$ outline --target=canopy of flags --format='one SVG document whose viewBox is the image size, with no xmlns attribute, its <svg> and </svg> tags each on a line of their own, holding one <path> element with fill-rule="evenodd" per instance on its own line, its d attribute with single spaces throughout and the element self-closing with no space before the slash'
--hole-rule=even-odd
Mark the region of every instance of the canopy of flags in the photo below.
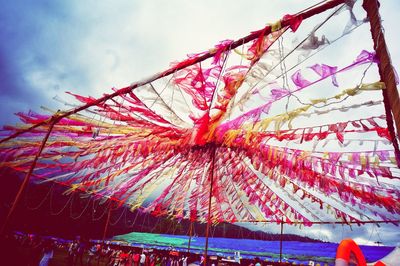
<svg viewBox="0 0 400 266">
<path fill-rule="evenodd" d="M 47 114 L 31 112 L 18 114 L 23 124 L 15 126 L 5 126 L 1 132 L 3 138 L 11 137 L 0 144 L 0 171 L 10 170 L 23 174 L 28 173 L 36 155 L 41 152 L 30 179 L 37 183 L 54 182 L 66 187 L 66 194 L 82 191 L 96 198 L 106 198 L 142 211 L 157 215 L 203 222 L 271 221 L 311 225 L 318 222 L 362 222 L 379 220 L 390 221 L 398 219 L 400 212 L 400 176 L 393 136 L 388 128 L 382 93 L 386 86 L 377 75 L 377 59 L 374 51 L 362 50 L 352 52 L 353 58 L 328 55 L 325 61 L 311 62 L 315 55 L 337 48 L 334 44 L 342 38 L 351 38 L 354 32 L 365 26 L 365 20 L 356 18 L 349 3 L 345 3 L 319 14 L 308 11 L 284 18 L 238 41 L 224 40 L 207 52 L 189 55 L 185 61 L 173 63 L 170 69 L 146 81 L 105 94 L 101 100 L 69 92 L 67 99 L 57 99 L 71 109 L 67 111 L 46 110 Z M 326 23 L 337 25 L 335 32 L 322 30 Z M 41 147 L 44 138 L 50 130 L 50 134 L 42 152 Z"/>
</svg>

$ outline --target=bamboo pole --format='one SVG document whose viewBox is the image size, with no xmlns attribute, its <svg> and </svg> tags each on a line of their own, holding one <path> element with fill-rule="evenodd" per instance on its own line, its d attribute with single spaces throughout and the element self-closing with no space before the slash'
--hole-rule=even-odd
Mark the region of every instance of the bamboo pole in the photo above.
<svg viewBox="0 0 400 266">
<path fill-rule="evenodd" d="M 379 2 L 376 0 L 364 0 L 362 7 L 366 10 L 370 23 L 372 37 L 374 44 L 374 49 L 379 60 L 378 65 L 381 80 L 385 83 L 387 89 L 382 90 L 388 127 L 392 140 L 395 151 L 395 155 L 398 167 L 400 167 L 400 151 L 398 141 L 398 137 L 400 133 L 400 99 L 396 84 L 396 78 L 387 47 L 384 36 L 379 13 Z M 395 131 L 395 127 L 397 131 L 397 137 Z"/>
<path fill-rule="evenodd" d="M 190 221 L 189 232 L 189 237 L 188 248 L 187 252 L 190 253 L 191 240 L 192 238 L 193 221 Z"/>
<path fill-rule="evenodd" d="M 105 246 L 105 240 L 109 225 L 110 218 L 111 214 L 111 211 L 113 203 L 111 200 L 110 203 L 107 216 L 106 221 L 103 232 L 102 240 L 102 244 L 100 249 L 97 261 L 97 265 L 101 264 L 100 263 L 100 255 Z"/>
<path fill-rule="evenodd" d="M 68 111 L 63 112 L 59 114 L 60 119 L 64 118 L 93 106 L 95 106 L 117 96 L 129 93 L 136 88 L 150 83 L 154 81 L 174 73 L 180 70 L 203 61 L 214 56 L 218 50 L 214 49 L 210 49 L 210 51 L 198 57 L 192 58 L 184 61 L 175 66 L 156 74 L 141 81 L 136 82 L 129 86 L 116 91 L 111 94 L 107 94 L 102 97 L 92 101 L 86 104 Z M 299 13 L 289 18 L 281 20 L 281 26 L 284 27 L 290 26 L 291 22 L 300 19 L 304 20 L 332 8 L 344 3 L 347 0 L 332 0 L 311 9 Z M 259 38 L 262 34 L 266 36 L 271 33 L 272 28 L 269 25 L 262 29 L 253 32 L 247 36 L 232 42 L 225 50 L 232 50 L 244 44 Z M 18 131 L 11 135 L 0 140 L 0 144 L 16 137 L 23 133 L 28 132 L 42 125 L 46 124 L 46 122 L 42 121 L 28 128 Z"/>
<path fill-rule="evenodd" d="M 211 162 L 210 181 L 209 201 L 208 208 L 208 213 L 206 231 L 206 240 L 205 244 L 204 261 L 204 266 L 207 266 L 208 245 L 209 235 L 209 229 L 211 222 L 211 205 L 213 188 L 214 178 L 214 171 L 215 161 L 216 147 L 217 146 L 213 145 L 211 157 Z"/>
<path fill-rule="evenodd" d="M 282 261 L 282 249 L 283 233 L 283 226 L 284 222 L 282 217 L 281 223 L 279 224 L 281 224 L 280 239 L 280 255 L 279 262 L 281 265 Z"/>
<path fill-rule="evenodd" d="M 1 229 L 0 234 L 4 234 L 11 219 L 20 200 L 21 196 L 23 193 L 29 182 L 31 176 L 36 166 L 37 161 L 41 154 L 49 137 L 54 126 L 57 121 L 59 121 L 55 115 L 51 118 L 50 122 L 49 127 L 46 134 L 43 139 L 39 149 L 34 158 L 28 172 L 27 173 L 17 193 L 12 205 L 4 222 Z M 47 124 L 49 121 L 46 121 Z"/>
<path fill-rule="evenodd" d="M 103 233 L 102 242 L 102 246 L 104 246 L 106 235 L 108 230 L 109 224 L 111 213 L 113 203 L 111 200 L 108 212 L 106 221 Z"/>
</svg>

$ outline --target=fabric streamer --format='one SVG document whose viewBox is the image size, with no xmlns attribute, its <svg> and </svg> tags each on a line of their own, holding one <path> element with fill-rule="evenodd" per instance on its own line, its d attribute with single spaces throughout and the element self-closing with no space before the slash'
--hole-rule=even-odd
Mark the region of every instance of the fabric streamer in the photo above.
<svg viewBox="0 0 400 266">
<path fill-rule="evenodd" d="M 294 55 L 295 68 L 289 71 L 290 53 L 280 62 L 282 81 L 273 73 L 270 60 L 278 56 L 277 47 L 283 38 L 298 34 L 307 18 L 345 1 L 332 1 L 328 4 L 296 15 L 286 15 L 279 22 L 269 25 L 237 41 L 224 40 L 208 51 L 189 55 L 187 59 L 172 64 L 171 68 L 148 80 L 122 89 L 112 89 L 111 93 L 99 99 L 70 92 L 68 96 L 81 104 L 68 111 L 37 113 L 32 111 L 16 113 L 23 124 L 4 126 L 0 133 L 3 139 L 0 143 L 0 171 L 4 173 L 13 172 L 22 175 L 28 172 L 40 150 L 41 154 L 32 173 L 31 180 L 37 183 L 54 183 L 66 187 L 65 194 L 84 192 L 96 198 L 110 199 L 122 205 L 158 216 L 212 223 L 264 220 L 294 224 L 302 223 L 308 226 L 320 222 L 336 222 L 359 223 L 376 220 L 395 221 L 400 215 L 400 175 L 395 158 L 397 154 L 392 145 L 396 140 L 388 126 L 382 98 L 376 97 L 386 91 L 387 84 L 380 81 L 369 83 L 363 81 L 359 73 L 366 73 L 379 63 L 374 52 L 363 50 L 353 58 L 346 58 L 340 61 L 299 63 Z M 314 30 L 303 46 L 291 48 L 302 50 L 318 49 L 322 45 L 329 48 L 329 42 L 317 37 Z M 54 124 L 43 151 L 41 144 L 49 129 L 49 122 Z M 345 75 L 351 75 L 354 84 L 346 82 Z M 358 145 L 372 139 L 377 139 L 370 145 Z M 352 16 L 354 23 L 362 23 Z"/>
</svg>

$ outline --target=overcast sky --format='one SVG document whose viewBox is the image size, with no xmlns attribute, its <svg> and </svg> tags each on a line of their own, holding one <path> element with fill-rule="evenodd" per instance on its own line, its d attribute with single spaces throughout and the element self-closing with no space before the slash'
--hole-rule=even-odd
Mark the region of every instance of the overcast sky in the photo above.
<svg viewBox="0 0 400 266">
<path fill-rule="evenodd" d="M 10 1 L 0 0 L 2 8 L 0 10 L 0 91 L 0 124 L 16 122 L 13 113 L 32 109 L 37 110 L 41 105 L 61 107 L 52 99 L 55 95 L 68 99 L 64 92 L 69 91 L 86 95 L 99 96 L 115 87 L 122 87 L 167 68 L 170 62 L 184 59 L 186 54 L 205 51 L 223 39 L 237 39 L 265 26 L 269 22 L 274 22 L 285 14 L 293 14 L 318 1 L 261 1 L 221 1 L 204 0 L 200 1 L 175 0 L 171 1 L 73 1 L 39 1 L 20 0 Z M 400 5 L 399 1 L 392 0 L 384 2 L 381 9 L 387 40 L 394 64 L 398 65 L 400 54 L 398 47 L 398 40 L 396 15 Z"/>
<path fill-rule="evenodd" d="M 184 59 L 186 55 L 207 50 L 222 40 L 240 38 L 252 31 L 263 28 L 268 22 L 274 22 L 286 14 L 293 14 L 319 1 L 277 0 L 255 0 L 223 1 L 209 0 L 195 1 L 173 0 L 166 1 L 144 0 L 103 1 L 83 0 L 58 1 L 0 0 L 0 125 L 14 123 L 18 120 L 12 114 L 21 111 L 38 110 L 41 105 L 58 109 L 63 106 L 51 99 L 55 96 L 65 99 L 71 99 L 63 92 L 70 91 L 78 94 L 98 97 L 105 93 L 110 92 L 112 87 L 122 87 L 168 68 L 170 62 Z M 369 243 L 380 240 L 390 245 L 400 242 L 398 227 L 382 227 L 372 232 L 373 226 L 350 230 L 335 227 L 335 229 L 319 227 L 301 231 L 325 240 L 337 241 L 345 234 L 359 239 L 361 243 Z M 394 0 L 382 1 L 381 12 L 385 29 L 385 36 L 391 53 L 394 66 L 398 69 L 400 57 L 398 26 L 398 12 L 400 8 L 400 1 Z M 296 232 L 297 228 L 289 231 Z"/>
</svg>

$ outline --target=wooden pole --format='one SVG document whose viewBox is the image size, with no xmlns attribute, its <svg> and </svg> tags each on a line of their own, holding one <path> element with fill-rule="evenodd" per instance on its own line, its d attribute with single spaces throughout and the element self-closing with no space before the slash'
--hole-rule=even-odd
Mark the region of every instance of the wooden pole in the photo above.
<svg viewBox="0 0 400 266">
<path fill-rule="evenodd" d="M 281 223 L 279 224 L 281 224 L 280 239 L 280 255 L 279 262 L 281 265 L 282 261 L 282 249 L 283 233 L 283 226 L 284 222 L 282 217 Z"/>
<path fill-rule="evenodd" d="M 54 126 L 57 121 L 59 121 L 54 115 L 50 121 L 49 127 L 45 136 L 42 141 L 41 145 L 38 151 L 35 156 L 33 161 L 17 193 L 12 205 L 4 222 L 1 229 L 0 234 L 4 234 L 18 204 L 23 193 L 29 182 L 31 176 L 36 166 L 37 161 L 41 154 L 49 137 Z M 48 120 L 47 123 L 49 122 Z"/>
<path fill-rule="evenodd" d="M 102 244 L 100 250 L 98 252 L 97 265 L 101 264 L 100 263 L 100 261 L 101 253 L 105 246 L 105 240 L 109 225 L 110 218 L 111 214 L 111 211 L 113 203 L 114 202 L 110 201 L 110 205 L 109 207 L 106 221 L 103 233 L 102 242 Z"/>
<path fill-rule="evenodd" d="M 193 221 L 190 221 L 189 233 L 189 237 L 188 248 L 187 252 L 190 253 L 190 249 L 192 236 L 193 226 Z"/>
<path fill-rule="evenodd" d="M 206 231 L 206 237 L 204 259 L 204 266 L 207 266 L 208 245 L 209 235 L 209 229 L 211 222 L 211 205 L 213 188 L 214 170 L 215 161 L 216 147 L 217 146 L 213 145 L 211 157 L 211 162 L 210 181 L 209 201 L 208 208 L 208 213 Z"/>
<path fill-rule="evenodd" d="M 391 223 L 395 225 L 399 223 L 400 223 L 399 219 L 395 220 L 380 220 L 360 221 L 345 221 L 347 222 L 341 221 L 316 221 L 306 222 L 314 225 L 317 224 L 343 224 L 347 225 L 354 224 L 360 224 L 358 225 L 365 224 L 380 224 L 387 223 L 385 224 Z M 256 223 L 279 223 L 282 221 L 272 220 L 239 220 L 236 222 L 243 223 L 249 223 L 247 222 Z M 293 221 L 292 224 L 305 224 L 305 222 L 297 221 Z"/>
<path fill-rule="evenodd" d="M 388 50 L 386 44 L 382 28 L 380 15 L 379 14 L 379 2 L 376 0 L 364 0 L 362 7 L 366 10 L 370 23 L 372 39 L 373 39 L 375 52 L 378 59 L 379 60 L 378 65 L 381 81 L 385 82 L 386 88 L 382 91 L 383 93 L 384 103 L 388 127 L 392 140 L 395 151 L 395 155 L 398 167 L 400 167 L 400 151 L 397 137 L 398 137 L 400 133 L 400 99 L 396 84 L 396 79 Z M 395 127 L 397 131 L 397 136 L 395 132 Z"/>
<path fill-rule="evenodd" d="M 111 214 L 112 206 L 113 205 L 111 201 L 110 204 L 108 212 L 106 221 L 103 233 L 102 242 L 102 246 L 104 247 L 105 240 L 109 224 Z"/>
</svg>

